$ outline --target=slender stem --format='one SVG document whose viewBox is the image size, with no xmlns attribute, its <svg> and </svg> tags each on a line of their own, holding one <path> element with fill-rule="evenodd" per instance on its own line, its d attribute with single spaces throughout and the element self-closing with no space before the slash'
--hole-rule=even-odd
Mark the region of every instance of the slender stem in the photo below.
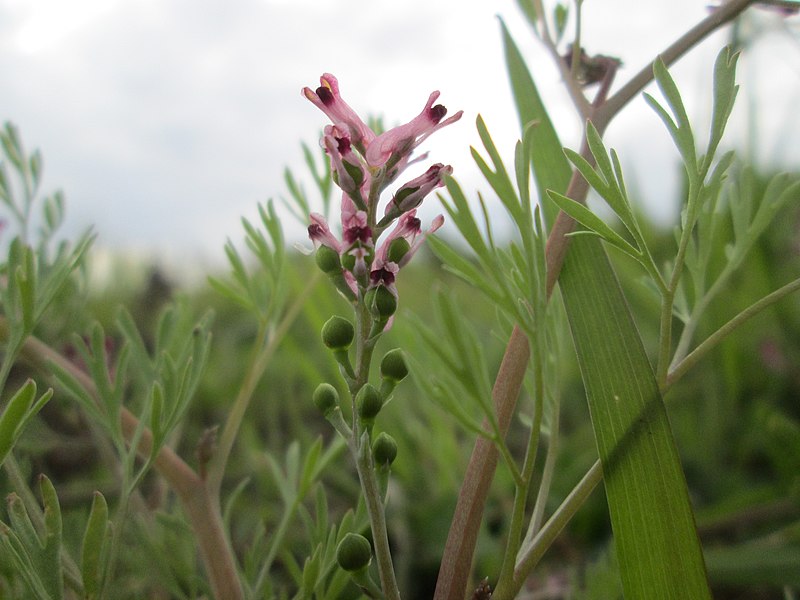
<svg viewBox="0 0 800 600">
<path fill-rule="evenodd" d="M 662 292 L 659 323 L 659 347 L 656 371 L 656 377 L 659 387 L 663 387 L 663 384 L 666 380 L 667 372 L 670 360 L 672 341 L 672 328 L 674 297 L 675 291 L 670 288 Z"/>
<path fill-rule="evenodd" d="M 389 544 L 384 508 L 369 445 L 369 435 L 364 435 L 360 441 L 353 441 L 358 447 L 354 450 L 357 452 L 356 463 L 360 481 L 370 522 L 376 558 L 382 589 L 387 600 L 401 600 L 395 576 Z"/>
<path fill-rule="evenodd" d="M 528 532 L 526 533 L 525 542 L 532 540 L 539 530 L 541 526 L 552 480 L 555 472 L 555 464 L 558 453 L 559 429 L 559 411 L 557 407 L 553 414 L 551 423 L 545 462 L 543 469 L 542 478 L 531 518 Z"/>
<path fill-rule="evenodd" d="M 566 525 L 582 506 L 602 479 L 602 467 L 599 459 L 592 466 L 534 538 L 529 546 L 522 549 L 515 570 L 513 588 L 508 595 L 495 593 L 492 599 L 499 600 L 510 599 L 515 597 L 530 572 Z"/>
<path fill-rule="evenodd" d="M 217 448 L 208 466 L 206 477 L 208 490 L 219 496 L 223 478 L 231 452 L 236 440 L 247 409 L 251 401 L 256 387 L 273 356 L 279 344 L 301 312 L 307 298 L 311 293 L 322 275 L 316 270 L 274 330 L 270 331 L 266 325 L 262 326 L 259 332 L 256 352 L 229 413 L 220 437 Z"/>
<path fill-rule="evenodd" d="M 278 526 L 272 534 L 268 553 L 261 566 L 255 583 L 253 587 L 253 592 L 252 596 L 255 598 L 263 596 L 263 587 L 267 575 L 271 567 L 279 549 L 289 529 L 291 522 L 294 517 L 298 507 L 299 502 L 296 498 L 284 511 Z"/>
<path fill-rule="evenodd" d="M 688 355 L 671 371 L 666 379 L 665 388 L 669 388 L 673 384 L 727 336 L 739 327 L 768 307 L 800 288 L 800 277 L 776 290 L 748 307 L 730 320 L 711 335 Z"/>
<path fill-rule="evenodd" d="M 694 306 L 690 316 L 681 334 L 674 354 L 672 360 L 671 368 L 674 368 L 680 361 L 684 359 L 689 350 L 692 338 L 699 322 L 699 318 L 711 302 L 723 288 L 726 284 L 731 275 L 735 272 L 739 265 L 740 260 L 735 260 L 727 263 L 720 274 L 703 296 Z M 740 256 L 744 256 L 746 252 L 741 252 Z"/>
<path fill-rule="evenodd" d="M 515 572 L 515 589 L 508 597 L 513 597 L 520 588 L 524 579 L 546 550 L 566 523 L 582 504 L 603 476 L 599 460 L 590 470 L 547 523 L 522 553 Z M 660 56 L 668 66 L 709 34 L 734 18 L 749 6 L 753 0 L 730 0 L 665 50 Z M 653 79 L 653 63 L 650 64 L 612 96 L 593 108 L 590 118 L 601 135 L 614 116 Z M 574 222 L 561 212 L 558 216 L 548 239 L 547 252 L 548 276 L 548 293 L 552 290 L 560 272 L 569 242 L 567 235 L 574 228 Z M 589 186 L 575 170 L 566 193 L 569 197 L 578 201 L 585 201 Z M 669 298 L 665 303 L 669 308 L 669 325 L 665 324 L 667 319 L 662 311 L 662 331 L 671 331 L 672 304 Z M 590 154 L 584 141 L 581 154 L 588 159 Z M 670 295 L 674 296 L 675 285 L 670 285 Z M 668 366 L 668 360 L 659 362 Z"/>
<path fill-rule="evenodd" d="M 234 555 L 222 523 L 219 501 L 213 498 L 201 477 L 169 447 L 164 446 L 158 452 L 153 462 L 154 467 L 170 485 L 177 495 L 195 533 L 201 557 L 206 568 L 214 597 L 235 600 L 244 598 Z M 97 398 L 97 390 L 89 375 L 35 337 L 28 337 L 23 344 L 21 356 L 42 370 L 48 371 L 47 363 L 54 363 L 71 374 L 93 397 Z M 121 428 L 126 439 L 132 439 L 139 426 L 139 420 L 125 407 L 120 408 Z M 140 456 L 146 459 L 150 457 L 153 440 L 151 431 L 145 427 L 139 438 L 137 450 Z M 4 318 L 0 318 L 0 340 L 7 336 L 8 324 Z"/>
<path fill-rule="evenodd" d="M 385 513 L 381 492 L 372 458 L 370 443 L 370 431 L 359 424 L 358 409 L 354 402 L 359 390 L 368 382 L 372 355 L 378 337 L 370 339 L 373 320 L 363 294 L 360 293 L 358 302 L 355 308 L 356 358 L 355 380 L 350 383 L 350 394 L 353 401 L 352 435 L 349 441 L 351 452 L 355 461 L 372 533 L 374 548 L 382 590 L 388 600 L 401 600 L 397 583 L 389 544 Z"/>
<path fill-rule="evenodd" d="M 480 436 L 476 441 L 463 481 L 444 551 L 437 581 L 434 600 L 464 600 L 476 542 L 486 499 L 498 460 L 498 452 L 496 444 Z M 503 435 L 508 430 L 530 356 L 530 346 L 527 338 L 519 327 L 515 326 L 510 338 L 494 384 L 493 399 L 499 427 Z"/>
<path fill-rule="evenodd" d="M 668 66 L 674 62 L 713 32 L 736 17 L 752 4 L 756 0 L 728 0 L 720 6 L 714 9 L 711 14 L 683 35 L 660 54 L 661 59 Z M 653 67 L 654 61 L 652 61 L 632 78 L 600 107 L 595 117 L 601 121 L 609 121 L 653 79 Z"/>
<path fill-rule="evenodd" d="M 542 361 L 541 352 L 535 352 L 534 364 L 535 393 L 534 404 L 534 417 L 532 421 L 521 476 L 521 481 L 516 484 L 515 495 L 504 558 L 498 582 L 496 587 L 501 588 L 513 579 L 514 564 L 521 542 L 525 512 L 537 456 L 544 409 L 544 391 Z"/>
</svg>

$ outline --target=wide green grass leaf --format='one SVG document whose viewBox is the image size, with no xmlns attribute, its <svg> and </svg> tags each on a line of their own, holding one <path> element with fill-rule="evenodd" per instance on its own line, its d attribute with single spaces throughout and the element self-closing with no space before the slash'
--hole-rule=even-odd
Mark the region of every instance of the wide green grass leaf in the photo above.
<svg viewBox="0 0 800 600">
<path fill-rule="evenodd" d="M 625 598 L 710 598 L 705 568 L 684 477 L 662 398 L 652 369 L 618 281 L 599 238 L 582 235 L 573 237 L 559 280 L 586 391 L 598 450 L 603 466 L 604 480 Z M 555 132 L 518 48 L 504 26 L 503 33 L 507 63 L 522 126 L 534 120 L 539 122 L 532 160 L 540 196 L 547 188 L 563 194 L 567 189 L 571 171 Z M 548 222 L 552 224 L 552 212 L 548 210 Z"/>
</svg>

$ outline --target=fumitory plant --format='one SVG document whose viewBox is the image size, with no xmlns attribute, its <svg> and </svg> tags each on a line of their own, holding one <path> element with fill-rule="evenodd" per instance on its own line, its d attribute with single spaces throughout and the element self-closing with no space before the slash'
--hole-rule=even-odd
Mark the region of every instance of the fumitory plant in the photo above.
<svg viewBox="0 0 800 600">
<path fill-rule="evenodd" d="M 483 117 L 477 115 L 474 163 L 489 187 L 472 198 L 445 163 L 428 164 L 418 149 L 431 134 L 458 121 L 431 93 L 417 117 L 392 128 L 361 117 L 342 97 L 337 79 L 328 73 L 301 94 L 327 117 L 318 148 L 302 147 L 318 202 L 304 188 L 305 180 L 286 170 L 287 200 L 259 205 L 257 221 L 243 219 L 244 250 L 230 240 L 225 247 L 231 273 L 209 277 L 210 289 L 174 291 L 155 274 L 141 297 L 121 293 L 125 281 L 100 294 L 90 274 L 94 233 L 63 241 L 64 195 L 42 193 L 43 157 L 26 150 L 13 124 L 1 129 L 0 196 L 4 257 L 0 265 L 0 460 L 8 507 L 0 517 L 0 598 L 393 599 L 629 598 L 706 598 L 732 590 L 756 597 L 794 599 L 800 587 L 797 486 L 800 458 L 796 370 L 800 313 L 784 299 L 798 289 L 796 223 L 800 184 L 797 173 L 762 173 L 726 149 L 725 134 L 738 93 L 739 32 L 710 66 L 709 123 L 691 120 L 671 65 L 700 42 L 756 4 L 790 17 L 799 10 L 793 1 L 726 0 L 622 85 L 620 59 L 583 48 L 583 1 L 517 0 L 522 15 L 560 73 L 583 130 L 574 150 L 561 143 L 519 47 L 502 21 L 502 42 L 521 132 L 509 165 Z M 677 150 L 683 184 L 678 222 L 666 233 L 648 220 L 623 169 L 626 160 L 603 140 L 607 128 L 635 100 L 647 104 Z M 315 260 L 287 249 L 280 208 L 304 221 Z M 424 226 L 417 212 L 423 201 L 441 203 L 443 213 Z M 512 232 L 498 233 L 496 211 L 506 211 Z M 585 203 L 591 192 L 607 211 L 601 216 Z M 709 357 L 723 354 L 723 367 L 706 368 Z M 764 328 L 744 336 L 756 315 Z M 760 340 L 756 358 L 742 348 Z"/>
<path fill-rule="evenodd" d="M 324 382 L 314 392 L 314 402 L 347 442 L 356 464 L 372 533 L 381 586 L 373 584 L 366 569 L 372 557 L 368 540 L 353 534 L 343 539 L 337 551 L 340 563 L 370 597 L 400 598 L 391 558 L 384 508 L 387 472 L 397 453 L 394 439 L 388 433 L 373 434 L 374 422 L 384 404 L 389 401 L 396 384 L 408 374 L 402 351 L 397 348 L 386 353 L 380 363 L 381 384 L 369 383 L 373 351 L 383 332 L 390 326 L 399 302 L 395 280 L 400 268 L 409 262 L 427 235 L 439 229 L 444 219 L 437 216 L 429 230 L 423 234 L 416 210 L 430 192 L 441 186 L 453 168 L 437 162 L 422 175 L 402 184 L 387 202 L 381 203 L 381 195 L 417 158 L 411 159 L 412 152 L 433 132 L 462 118 L 461 110 L 445 120 L 447 109 L 436 102 L 440 92 L 433 92 L 419 115 L 405 124 L 376 135 L 341 97 L 335 76 L 324 74 L 316 91 L 304 87 L 303 94 L 333 121 L 325 128 L 321 143 L 329 159 L 334 182 L 342 189 L 341 212 L 341 240 L 334 236 L 322 215 L 312 214 L 308 234 L 318 247 L 315 262 L 353 306 L 353 322 L 341 316 L 331 316 L 322 329 L 323 343 L 333 352 L 348 390 L 344 404 L 334 386 Z M 382 235 L 394 222 L 394 226 L 382 239 Z M 343 415 L 349 413 L 349 425 Z"/>
</svg>

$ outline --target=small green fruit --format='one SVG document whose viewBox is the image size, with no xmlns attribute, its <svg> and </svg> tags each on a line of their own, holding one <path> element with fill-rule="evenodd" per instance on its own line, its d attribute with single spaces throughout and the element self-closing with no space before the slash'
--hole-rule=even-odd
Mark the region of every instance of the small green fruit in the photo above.
<svg viewBox="0 0 800 600">
<path fill-rule="evenodd" d="M 354 338 L 355 332 L 352 323 L 345 318 L 335 315 L 328 320 L 323 326 L 322 331 L 322 339 L 324 344 L 329 348 L 333 350 L 346 350 L 351 344 Z"/>
<path fill-rule="evenodd" d="M 354 572 L 362 570 L 368 566 L 372 557 L 372 551 L 370 543 L 366 538 L 358 534 L 351 533 L 347 533 L 338 546 L 336 552 L 337 562 L 342 569 L 348 572 Z"/>
<path fill-rule="evenodd" d="M 404 379 L 408 374 L 408 369 L 405 360 L 403 350 L 396 348 L 386 353 L 383 358 L 380 365 L 381 376 L 396 383 Z"/>
<path fill-rule="evenodd" d="M 322 245 L 317 251 L 315 256 L 315 260 L 317 265 L 324 274 L 332 275 L 341 272 L 342 267 L 340 258 L 338 252 L 328 246 Z"/>
<path fill-rule="evenodd" d="M 373 316 L 377 319 L 383 321 L 387 320 L 394 315 L 397 309 L 397 298 L 385 285 L 379 285 L 375 290 L 372 305 Z"/>
<path fill-rule="evenodd" d="M 370 421 L 374 419 L 381 410 L 383 403 L 381 396 L 377 389 L 369 383 L 362 386 L 356 396 L 356 403 L 359 417 L 365 421 Z"/>
<path fill-rule="evenodd" d="M 396 442 L 392 436 L 382 431 L 375 439 L 372 447 L 373 455 L 376 465 L 381 466 L 387 466 L 393 463 L 397 455 L 398 450 Z"/>
<path fill-rule="evenodd" d="M 410 243 L 403 237 L 392 240 L 389 246 L 387 256 L 387 260 L 399 264 L 403 258 L 410 250 Z"/>
<path fill-rule="evenodd" d="M 339 395 L 335 387 L 328 383 L 321 383 L 315 390 L 313 394 L 313 402 L 323 415 L 327 415 L 339 405 Z"/>
</svg>

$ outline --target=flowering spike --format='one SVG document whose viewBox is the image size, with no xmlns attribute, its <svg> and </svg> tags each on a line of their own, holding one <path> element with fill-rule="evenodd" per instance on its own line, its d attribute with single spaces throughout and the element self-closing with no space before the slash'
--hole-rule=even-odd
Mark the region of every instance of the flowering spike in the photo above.
<svg viewBox="0 0 800 600">
<path fill-rule="evenodd" d="M 348 300 L 357 302 L 362 292 L 369 292 L 368 302 L 381 329 L 389 326 L 397 301 L 395 282 L 397 271 L 409 261 L 427 235 L 442 226 L 443 218 L 439 216 L 426 234 L 420 235 L 421 225 L 415 210 L 429 193 L 442 185 L 444 178 L 452 173 L 452 167 L 437 163 L 420 176 L 400 187 L 386 208 L 383 218 L 377 218 L 379 194 L 409 165 L 424 159 L 427 154 L 411 159 L 412 151 L 433 132 L 461 118 L 463 110 L 447 118 L 447 109 L 436 101 L 440 95 L 438 91 L 431 93 L 422 111 L 409 122 L 377 136 L 341 97 L 337 79 L 326 72 L 320 79 L 321 86 L 315 90 L 305 87 L 302 94 L 331 119 L 332 124 L 325 127 L 321 143 L 329 158 L 334 182 L 342 189 L 341 208 L 341 240 L 333 235 L 325 219 L 320 214 L 312 213 L 308 233 L 316 248 L 325 247 L 317 256 L 318 263 Z M 396 220 L 396 225 L 376 250 L 374 236 L 379 237 Z M 382 300 L 380 308 L 374 301 L 378 296 Z"/>
</svg>

